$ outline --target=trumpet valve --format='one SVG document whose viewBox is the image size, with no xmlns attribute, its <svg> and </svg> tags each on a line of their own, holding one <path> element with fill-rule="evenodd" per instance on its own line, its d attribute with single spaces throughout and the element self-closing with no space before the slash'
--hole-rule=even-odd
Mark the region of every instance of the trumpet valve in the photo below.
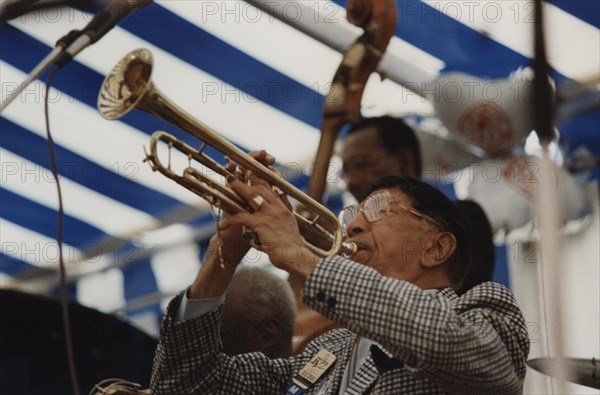
<svg viewBox="0 0 600 395">
<path fill-rule="evenodd" d="M 153 172 L 157 171 L 157 169 L 154 163 L 154 157 L 152 154 L 148 153 L 146 148 L 147 147 L 143 146 L 144 153 L 144 157 L 143 161 L 144 163 L 148 163 L 150 167 Z"/>
</svg>

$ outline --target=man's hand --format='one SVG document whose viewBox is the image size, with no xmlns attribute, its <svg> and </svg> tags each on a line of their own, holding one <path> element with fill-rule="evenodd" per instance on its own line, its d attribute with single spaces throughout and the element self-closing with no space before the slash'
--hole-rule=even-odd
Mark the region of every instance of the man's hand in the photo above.
<svg viewBox="0 0 600 395">
<path fill-rule="evenodd" d="M 247 237 L 243 236 L 243 226 L 238 224 L 231 223 L 229 214 L 224 212 L 218 227 L 218 235 L 220 239 L 220 251 L 215 251 L 221 254 L 225 262 L 224 263 L 232 264 L 236 265 L 243 258 L 250 248 L 250 243 Z M 248 154 L 267 167 L 272 166 L 275 162 L 275 158 L 269 154 L 265 150 L 253 151 Z M 235 174 L 236 170 L 236 164 L 230 161 L 225 167 L 229 172 Z M 215 240 L 215 248 L 219 247 L 218 240 Z"/>
<path fill-rule="evenodd" d="M 228 220 L 231 224 L 244 225 L 258 235 L 261 244 L 257 247 L 268 254 L 271 262 L 277 267 L 299 276 L 306 277 L 319 259 L 304 245 L 304 241 L 300 233 L 296 219 L 286 198 L 277 194 L 267 182 L 251 174 L 250 178 L 251 186 L 238 181 L 234 181 L 230 183 L 231 188 L 246 200 L 253 209 L 253 213 L 241 213 L 231 216 Z"/>
<path fill-rule="evenodd" d="M 219 229 L 218 233 L 212 237 L 200 271 L 188 292 L 188 298 L 211 298 L 220 296 L 225 292 L 238 264 L 251 247 L 249 241 L 243 234 L 243 224 L 231 221 L 231 215 L 223 213 L 221 221 L 218 225 Z M 250 155 L 266 166 L 272 166 L 276 159 L 265 151 L 251 151 Z M 236 173 L 236 165 L 231 162 L 224 167 L 231 173 Z"/>
</svg>

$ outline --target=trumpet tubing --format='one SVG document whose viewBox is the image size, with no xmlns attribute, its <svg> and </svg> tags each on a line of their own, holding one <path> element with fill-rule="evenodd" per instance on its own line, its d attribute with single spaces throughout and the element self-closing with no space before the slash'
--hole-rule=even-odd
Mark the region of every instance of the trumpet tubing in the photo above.
<svg viewBox="0 0 600 395">
<path fill-rule="evenodd" d="M 196 161 L 225 178 L 232 176 L 244 181 L 244 174 L 230 172 L 203 151 L 208 145 L 240 165 L 243 170 L 251 172 L 308 208 L 309 212 L 316 213 L 314 218 L 308 219 L 298 213 L 294 213 L 301 230 L 313 235 L 317 234 L 332 244 L 330 248 L 323 248 L 305 241 L 307 247 L 321 257 L 339 254 L 350 257 L 356 250 L 356 244 L 342 242 L 342 233 L 336 217 L 326 208 L 286 181 L 275 172 L 238 148 L 172 102 L 156 88 L 151 80 L 153 61 L 151 52 L 146 49 L 137 49 L 124 56 L 117 64 L 106 78 L 101 88 L 98 99 L 98 110 L 105 119 L 117 119 L 135 108 L 145 111 L 165 120 L 190 134 L 202 142 L 201 149 L 195 149 L 167 133 L 159 131 L 152 135 L 146 159 L 151 163 L 152 168 L 208 201 L 212 205 L 233 214 L 243 211 L 252 211 L 248 204 L 225 184 L 221 184 L 191 165 Z M 190 165 L 180 174 L 172 170 L 170 160 L 166 167 L 160 160 L 158 154 L 158 143 L 163 143 L 188 157 Z M 316 222 L 326 221 L 330 225 L 327 229 Z"/>
<path fill-rule="evenodd" d="M 150 389 L 145 389 L 139 384 L 120 379 L 113 378 L 115 379 L 107 379 L 100 382 L 95 385 L 89 393 L 89 395 L 151 395 Z"/>
</svg>

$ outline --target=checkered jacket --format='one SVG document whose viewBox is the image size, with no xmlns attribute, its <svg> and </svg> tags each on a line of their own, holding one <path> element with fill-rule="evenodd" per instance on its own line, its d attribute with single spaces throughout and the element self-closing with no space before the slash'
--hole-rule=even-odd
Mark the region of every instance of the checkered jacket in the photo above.
<svg viewBox="0 0 600 395">
<path fill-rule="evenodd" d="M 356 335 L 364 336 L 376 342 L 345 394 L 522 394 L 529 343 L 525 322 L 510 292 L 499 284 L 483 283 L 459 298 L 450 288 L 434 293 L 425 293 L 412 284 L 382 276 L 371 269 L 339 257 L 329 257 L 320 262 L 306 281 L 303 297 L 306 304 L 347 328 L 331 331 L 310 343 L 301 355 L 287 359 L 271 360 L 259 352 L 232 357 L 223 354 L 219 336 L 222 308 L 197 318 L 181 322 L 174 319 L 180 298 L 174 298 L 167 310 L 155 359 L 151 385 L 154 394 L 271 394 L 282 395 L 291 378 L 323 347 L 337 356 L 335 364 L 306 394 L 338 394 L 345 367 L 348 362 Z"/>
</svg>

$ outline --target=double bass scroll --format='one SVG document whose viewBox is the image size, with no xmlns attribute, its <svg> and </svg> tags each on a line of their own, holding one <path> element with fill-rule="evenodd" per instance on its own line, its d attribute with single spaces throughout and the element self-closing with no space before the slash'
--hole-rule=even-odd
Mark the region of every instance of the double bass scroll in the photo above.
<svg viewBox="0 0 600 395">
<path fill-rule="evenodd" d="M 361 118 L 361 100 L 368 79 L 379 63 L 395 31 L 396 17 L 396 0 L 349 0 L 347 7 L 347 20 L 353 24 L 363 28 L 364 32 L 345 52 L 333 78 L 331 86 L 325 100 L 321 130 L 321 136 L 307 190 L 307 194 L 317 201 L 322 201 L 326 186 L 327 173 L 335 142 L 341 129 L 345 124 L 358 122 Z M 312 339 L 336 327 L 336 323 L 310 309 L 302 303 L 301 292 L 304 282 L 290 275 L 289 282 L 294 292 L 298 308 L 293 349 L 295 354 L 300 353 Z M 310 212 L 302 213 L 303 209 L 299 208 L 300 214 L 311 218 Z"/>
<path fill-rule="evenodd" d="M 327 172 L 332 154 L 334 145 L 340 130 L 345 124 L 358 122 L 362 116 L 360 111 L 362 96 L 368 79 L 379 63 L 394 33 L 396 21 L 396 0 L 349 0 L 347 7 L 347 20 L 355 25 L 363 28 L 364 32 L 344 53 L 343 58 L 334 75 L 330 89 L 326 97 L 323 112 L 323 121 L 321 129 L 321 137 L 313 166 L 313 172 L 310 178 L 307 192 L 309 196 L 318 201 L 322 200 L 326 185 Z"/>
</svg>

